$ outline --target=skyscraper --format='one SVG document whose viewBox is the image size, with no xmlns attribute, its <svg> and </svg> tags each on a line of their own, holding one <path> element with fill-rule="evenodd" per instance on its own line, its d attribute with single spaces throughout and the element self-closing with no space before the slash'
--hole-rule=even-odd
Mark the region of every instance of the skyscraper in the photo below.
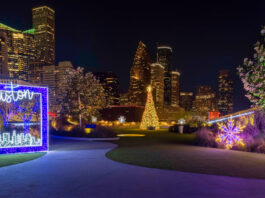
<svg viewBox="0 0 265 198">
<path fill-rule="evenodd" d="M 172 105 L 171 104 L 171 95 L 172 97 L 171 91 L 172 93 L 171 84 L 172 86 L 171 80 L 172 62 L 172 53 L 173 51 L 171 47 L 166 45 L 158 45 L 157 48 L 157 62 L 161 64 L 165 68 L 164 75 L 164 104 L 168 106 Z"/>
<path fill-rule="evenodd" d="M 34 61 L 35 59 L 35 47 L 34 36 L 33 34 L 26 31 L 23 32 L 10 27 L 0 23 L 0 30 L 2 37 L 2 44 L 4 39 L 5 41 L 5 47 L 3 48 L 4 52 L 7 46 L 8 58 L 7 59 L 9 75 L 10 77 L 19 79 L 23 80 L 27 80 L 27 75 L 30 62 Z"/>
<path fill-rule="evenodd" d="M 179 102 L 180 86 L 180 73 L 177 71 L 171 71 L 171 106 L 173 107 L 177 107 L 179 106 Z"/>
<path fill-rule="evenodd" d="M 194 96 L 192 92 L 180 92 L 180 106 L 184 108 L 187 111 L 191 111 L 194 98 Z"/>
<path fill-rule="evenodd" d="M 0 32 L 0 76 L 7 76 L 7 77 L 9 76 L 8 69 L 8 53 L 7 38 L 5 33 L 4 32 Z"/>
<path fill-rule="evenodd" d="M 32 10 L 33 26 L 34 36 L 35 34 L 36 49 L 37 59 L 44 65 L 54 65 L 55 63 L 55 11 L 49 7 L 47 6 L 40 6 L 42 7 L 33 8 Z"/>
<path fill-rule="evenodd" d="M 56 111 L 56 104 L 57 106 L 56 99 L 56 91 L 57 85 L 56 87 L 57 77 L 57 73 L 56 66 L 54 65 L 50 65 L 48 66 L 44 66 L 42 72 L 42 83 L 40 83 L 44 86 L 47 86 L 49 89 L 49 103 L 50 111 Z"/>
<path fill-rule="evenodd" d="M 67 86 L 64 82 L 64 81 L 68 74 L 69 76 L 69 72 L 74 70 L 74 68 L 71 61 L 63 61 L 59 62 L 55 69 L 56 69 L 56 98 L 57 104 L 61 104 L 64 98 L 66 93 L 64 92 L 59 92 L 59 88 L 60 90 L 64 90 L 68 87 Z"/>
<path fill-rule="evenodd" d="M 43 65 L 42 63 L 38 62 L 33 62 L 30 64 L 28 76 L 30 82 L 34 84 L 42 85 L 43 86 L 47 86 L 49 89 L 49 94 L 50 102 L 49 104 L 52 111 L 57 111 L 58 104 L 60 104 L 64 98 L 64 94 L 63 90 L 67 88 L 65 87 L 67 86 L 64 82 L 64 80 L 68 74 L 68 71 L 73 70 L 75 69 L 70 61 L 62 61 L 60 62 L 59 62 L 58 66 L 54 65 Z"/>
<path fill-rule="evenodd" d="M 94 74 L 99 81 L 103 88 L 104 88 L 105 92 L 108 96 L 109 100 L 109 104 L 112 105 L 119 105 L 120 103 L 120 87 L 116 74 L 113 72 L 96 72 Z"/>
<path fill-rule="evenodd" d="M 218 76 L 218 108 L 219 112 L 223 115 L 229 114 L 233 112 L 233 81 L 231 80 L 229 70 L 220 70 Z"/>
<path fill-rule="evenodd" d="M 152 65 L 151 63 L 151 83 L 153 95 L 155 106 L 157 108 L 162 108 L 164 103 L 164 68 L 161 64 L 157 63 L 153 63 Z"/>
<path fill-rule="evenodd" d="M 193 107 L 195 112 L 196 112 L 201 116 L 205 118 L 209 117 L 208 116 L 208 113 L 212 111 L 216 111 L 216 95 L 212 89 L 211 86 L 200 86 L 198 88 L 196 96 L 195 95 L 194 105 Z"/>
<path fill-rule="evenodd" d="M 146 45 L 141 41 L 140 41 L 136 52 L 134 58 L 133 64 L 130 73 L 130 82 L 128 96 L 129 103 L 133 105 L 139 105 L 143 106 L 145 105 L 146 97 L 146 87 L 151 84 L 150 83 L 150 70 L 151 60 L 149 55 L 147 49 Z"/>
</svg>

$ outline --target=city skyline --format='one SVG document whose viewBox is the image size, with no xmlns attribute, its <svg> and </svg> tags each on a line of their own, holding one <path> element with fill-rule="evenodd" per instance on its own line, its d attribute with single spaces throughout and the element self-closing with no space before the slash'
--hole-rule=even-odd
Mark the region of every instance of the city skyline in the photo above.
<svg viewBox="0 0 265 198">
<path fill-rule="evenodd" d="M 154 59 L 157 42 L 165 42 L 173 48 L 173 69 L 178 68 L 181 74 L 180 85 L 181 91 L 195 91 L 199 85 L 211 85 L 217 92 L 217 75 L 219 70 L 224 69 L 230 69 L 232 74 L 232 78 L 235 83 L 235 111 L 247 108 L 249 103 L 242 93 L 243 87 L 239 79 L 236 75 L 236 67 L 242 63 L 243 58 L 251 54 L 253 45 L 259 38 L 259 32 L 261 28 L 263 14 L 259 11 L 264 3 L 259 2 L 254 5 L 250 3 L 232 4 L 226 9 L 226 3 L 215 6 L 210 4 L 202 5 L 201 9 L 195 10 L 194 6 L 189 10 L 189 5 L 166 3 L 162 5 L 148 1 L 142 2 L 136 1 L 133 5 L 127 6 L 120 4 L 115 10 L 116 3 L 104 6 L 105 14 L 99 10 L 100 6 L 96 3 L 91 3 L 88 14 L 84 11 L 89 8 L 84 4 L 77 5 L 76 3 L 66 2 L 63 3 L 48 1 L 47 5 L 52 6 L 56 11 L 56 53 L 57 61 L 70 60 L 75 65 L 87 66 L 87 70 L 94 71 L 112 71 L 116 73 L 122 86 L 122 92 L 126 91 L 129 85 L 129 73 L 137 44 L 141 40 L 144 42 Z M 30 1 L 25 3 L 14 10 L 9 5 L 17 1 L 5 2 L 1 10 L 1 16 L 3 23 L 14 28 L 25 30 L 30 28 L 31 18 L 29 10 L 36 6 Z M 163 16 L 155 16 L 151 13 L 156 13 L 160 10 Z M 64 13 L 70 10 L 74 13 L 66 17 Z M 222 18 L 220 17 L 223 12 L 227 12 L 227 16 Z M 140 6 L 138 11 L 132 11 L 136 6 Z M 68 27 L 73 27 L 70 31 L 66 31 Z M 237 10 L 232 9 L 236 6 L 238 6 Z M 125 15 L 122 20 L 120 15 Z M 66 44 L 70 47 L 65 49 Z M 186 14 L 190 16 L 185 19 Z M 148 6 L 154 9 L 147 9 Z M 146 17 L 151 14 L 153 17 Z M 110 6 L 112 9 L 106 9 Z M 109 14 L 109 18 L 105 17 Z"/>
</svg>

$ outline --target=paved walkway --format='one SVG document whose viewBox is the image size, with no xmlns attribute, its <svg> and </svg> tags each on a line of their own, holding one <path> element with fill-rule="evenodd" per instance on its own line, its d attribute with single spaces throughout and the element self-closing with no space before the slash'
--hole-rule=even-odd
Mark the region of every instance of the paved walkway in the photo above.
<svg viewBox="0 0 265 198">
<path fill-rule="evenodd" d="M 86 142 L 63 140 L 56 140 L 56 144 L 52 143 L 51 150 L 48 154 L 41 158 L 28 162 L 7 167 L 0 168 L 0 198 L 9 198 L 13 197 L 18 198 L 66 198 L 70 197 L 105 198 L 172 198 L 180 198 L 184 197 L 191 198 L 265 198 L 265 180 L 260 180 L 236 178 L 221 176 L 205 175 L 146 168 L 123 164 L 109 160 L 105 156 L 106 152 L 115 147 L 113 144 L 104 142 Z"/>
</svg>

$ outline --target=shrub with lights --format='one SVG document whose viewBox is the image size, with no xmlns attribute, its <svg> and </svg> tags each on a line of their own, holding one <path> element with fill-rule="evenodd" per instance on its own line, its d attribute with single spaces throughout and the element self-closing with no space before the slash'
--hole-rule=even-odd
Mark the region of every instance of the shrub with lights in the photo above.
<svg viewBox="0 0 265 198">
<path fill-rule="evenodd" d="M 196 139 L 197 144 L 201 146 L 211 147 L 215 147 L 253 152 L 265 153 L 265 114 L 263 109 L 258 109 L 247 114 L 240 116 L 234 118 L 228 117 L 230 118 L 223 119 L 214 124 L 210 127 L 204 127 L 200 129 L 195 133 Z"/>
<path fill-rule="evenodd" d="M 237 69 L 244 86 L 244 88 L 247 92 L 246 96 L 254 105 L 261 106 L 265 107 L 265 55 L 264 40 L 261 42 L 257 42 L 254 47 L 255 52 L 253 56 L 253 59 L 245 58 L 243 64 L 243 66 L 239 66 Z M 261 32 L 261 33 L 264 38 L 265 34 L 265 27 L 264 27 Z"/>
</svg>

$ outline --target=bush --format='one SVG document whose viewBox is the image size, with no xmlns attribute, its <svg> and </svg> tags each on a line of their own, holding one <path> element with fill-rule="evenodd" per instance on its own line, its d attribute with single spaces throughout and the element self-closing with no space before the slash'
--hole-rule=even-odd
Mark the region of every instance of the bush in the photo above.
<svg viewBox="0 0 265 198">
<path fill-rule="evenodd" d="M 217 145 L 215 139 L 214 133 L 212 131 L 205 127 L 200 128 L 197 132 L 196 130 L 195 137 L 195 141 L 197 145 L 208 147 L 217 147 Z"/>
<path fill-rule="evenodd" d="M 92 133 L 85 133 L 85 132 L 82 128 L 81 130 L 77 127 L 73 128 L 71 131 L 57 130 L 59 131 L 53 130 L 51 132 L 51 134 L 57 136 L 74 137 L 94 138 L 111 138 L 116 137 L 116 133 L 112 130 L 108 128 L 100 126 L 95 126 L 97 127 L 90 132 Z"/>
<path fill-rule="evenodd" d="M 184 124 L 183 133 L 193 133 L 197 131 L 198 129 L 198 127 L 193 127 L 188 124 L 186 124 L 185 126 Z M 179 133 L 179 125 L 177 124 L 174 125 L 169 127 L 169 132 L 172 132 Z"/>
<path fill-rule="evenodd" d="M 265 134 L 265 110 L 263 109 L 261 110 L 255 111 L 254 116 L 254 126 L 258 129 L 261 134 Z"/>
</svg>

